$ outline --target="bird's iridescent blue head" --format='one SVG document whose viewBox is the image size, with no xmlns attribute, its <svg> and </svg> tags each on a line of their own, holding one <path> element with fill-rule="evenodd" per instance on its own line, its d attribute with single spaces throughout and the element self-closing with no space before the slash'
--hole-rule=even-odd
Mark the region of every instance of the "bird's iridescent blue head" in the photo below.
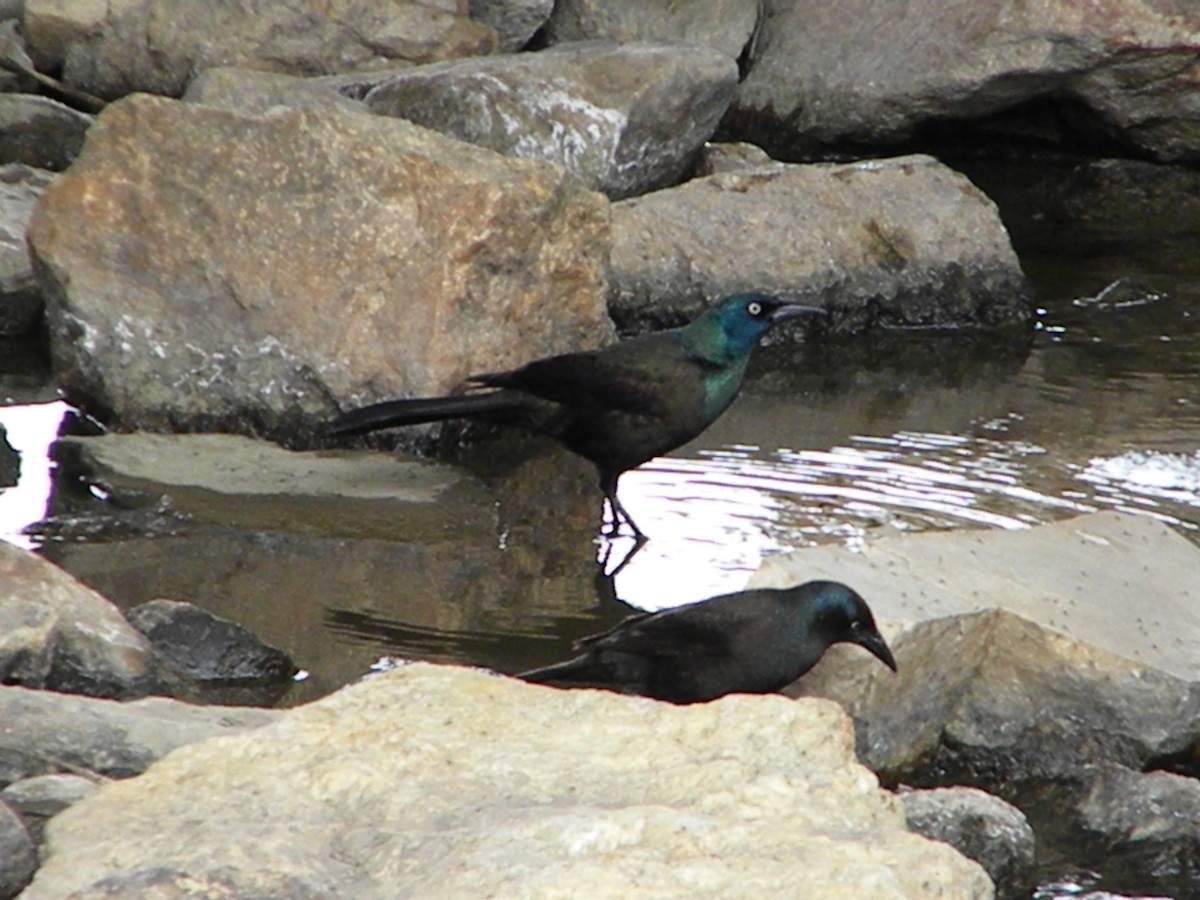
<svg viewBox="0 0 1200 900">
<path fill-rule="evenodd" d="M 774 325 L 787 319 L 808 314 L 824 315 L 824 311 L 818 308 L 788 303 L 770 295 L 755 293 L 730 295 L 703 314 L 683 329 L 684 340 L 699 349 L 704 344 L 715 345 L 703 348 L 731 356 L 748 354 Z"/>
<path fill-rule="evenodd" d="M 893 655 L 879 631 L 866 601 L 854 590 L 839 582 L 829 581 L 812 581 L 797 587 L 798 596 L 805 596 L 813 611 L 812 627 L 824 634 L 830 643 L 855 643 L 865 648 L 895 672 L 897 667 Z"/>
</svg>

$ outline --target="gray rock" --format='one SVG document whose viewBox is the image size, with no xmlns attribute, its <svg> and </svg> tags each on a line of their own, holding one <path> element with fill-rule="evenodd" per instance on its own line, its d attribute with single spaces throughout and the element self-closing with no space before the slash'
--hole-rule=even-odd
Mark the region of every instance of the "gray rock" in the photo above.
<svg viewBox="0 0 1200 900">
<path fill-rule="evenodd" d="M 0 791 L 0 803 L 6 804 L 21 817 L 31 840 L 36 846 L 42 842 L 45 824 L 50 818 L 94 792 L 98 787 L 96 779 L 68 773 L 55 773 L 24 778 L 9 785 Z M 0 896 L 5 896 L 1 889 Z"/>
<path fill-rule="evenodd" d="M 0 661 L 0 682 L 103 697 L 127 698 L 165 689 L 167 682 L 152 645 L 136 631 L 106 599 L 34 553 L 0 541 Z"/>
<path fill-rule="evenodd" d="M 75 110 L 51 98 L 26 94 L 0 93 L 0 163 L 18 163 L 37 168 L 60 171 L 68 167 L 79 154 L 87 131 L 94 120 L 92 116 Z"/>
<path fill-rule="evenodd" d="M 857 718 L 861 758 L 874 769 L 917 784 L 973 783 L 987 788 L 1070 776 L 1080 765 L 1111 760 L 1134 768 L 1193 745 L 1200 734 L 1200 613 L 1187 599 L 1200 579 L 1200 550 L 1168 527 L 1147 517 L 1101 513 L 1025 530 L 912 535 L 869 542 L 860 552 L 823 547 L 769 559 L 751 581 L 757 587 L 834 576 L 856 588 L 870 602 L 899 663 L 899 675 L 880 679 L 853 648 L 836 648 L 789 693 L 837 698 Z M 1144 576 L 1147 559 L 1156 560 L 1153 580 Z"/>
<path fill-rule="evenodd" d="M 912 156 L 864 163 L 803 166 L 773 164 L 695 179 L 681 186 L 617 203 L 613 208 L 613 247 L 609 310 L 622 329 L 633 330 L 680 323 L 723 295 L 752 288 L 827 307 L 837 328 L 858 329 L 872 325 L 993 325 L 1026 319 L 1031 314 L 1029 289 L 994 205 L 965 178 L 930 157 Z"/>
<path fill-rule="evenodd" d="M 186 677 L 202 682 L 235 682 L 276 683 L 288 681 L 297 673 L 297 667 L 283 651 L 265 644 L 247 629 L 233 621 L 217 616 L 186 601 L 156 599 L 130 609 L 126 614 L 127 620 L 151 642 L 158 652 Z"/>
<path fill-rule="evenodd" d="M 1071 101 L 1089 110 L 1096 122 L 1092 136 L 1117 137 L 1131 147 L 1162 160 L 1200 159 L 1200 108 L 1192 73 L 1200 42 L 1200 7 L 1171 0 L 1120 0 L 1100 5 L 1011 3 L 1006 0 L 921 0 L 907 4 L 899 15 L 891 4 L 860 0 L 830 4 L 821 0 L 780 0 L 763 22 L 749 71 L 726 124 L 731 134 L 759 143 L 780 158 L 797 159 L 835 147 L 892 145 L 907 140 L 922 123 L 975 120 L 1034 100 Z"/>
<path fill-rule="evenodd" d="M 336 78 L 301 77 L 279 73 L 236 68 L 213 68 L 205 71 L 192 80 L 181 99 L 248 115 L 260 115 L 278 107 L 326 109 L 336 107 L 349 112 L 370 113 L 364 105 L 338 91 Z"/>
<path fill-rule="evenodd" d="M 1088 767 L 1078 775 L 1080 795 L 1074 812 L 1091 858 L 1104 861 L 1106 868 L 1122 872 L 1127 880 L 1179 897 L 1189 896 L 1200 881 L 1200 783 L 1194 778 L 1163 772 L 1142 773 L 1112 763 Z"/>
<path fill-rule="evenodd" d="M 52 354 L 64 389 L 99 403 L 121 426 L 151 430 L 222 430 L 280 437 L 294 444 L 306 443 L 337 408 L 396 396 L 445 392 L 473 372 L 504 369 L 549 353 L 594 347 L 614 337 L 604 302 L 609 225 L 606 200 L 554 167 L 499 156 L 402 121 L 333 110 L 281 110 L 254 118 L 194 104 L 139 95 L 111 105 L 100 117 L 80 158 L 41 198 L 28 235 L 35 267 L 46 296 Z"/>
<path fill-rule="evenodd" d="M 776 163 L 766 152 L 756 145 L 748 143 L 730 143 L 714 142 L 706 144 L 697 161 L 695 175 L 701 177 L 720 173 L 741 171 L 760 168 L 776 164 L 782 167 L 784 163 Z"/>
<path fill-rule="evenodd" d="M 97 780 L 79 775 L 67 773 L 55 773 L 24 778 L 9 785 L 0 791 L 0 798 L 12 809 L 25 817 L 34 816 L 42 818 L 49 818 L 94 793 L 98 786 Z"/>
<path fill-rule="evenodd" d="M 31 880 L 37 868 L 37 854 L 32 840 L 20 818 L 6 803 L 0 800 L 0 898 L 15 898 Z"/>
<path fill-rule="evenodd" d="M 558 0 L 546 29 L 548 40 L 553 43 L 599 39 L 613 40 L 624 43 L 636 41 L 655 40 L 712 47 L 734 61 L 741 57 L 756 30 L 762 3 L 743 0 L 689 0 L 685 2 L 647 2 L 643 0 Z"/>
<path fill-rule="evenodd" d="M 516 52 L 526 45 L 535 34 L 546 22 L 555 5 L 554 0 L 470 0 L 469 9 L 472 18 L 492 27 L 498 35 L 498 52 Z"/>
<path fill-rule="evenodd" d="M 102 3 L 68 0 L 25 0 L 22 27 L 30 54 L 39 71 L 61 71 L 69 47 L 86 39 L 88 35 L 101 29 L 106 21 L 119 16 L 144 0 L 108 0 Z"/>
<path fill-rule="evenodd" d="M 1028 898 L 1034 880 L 1035 836 L 1024 814 L 1015 807 L 995 796 L 973 788 L 956 787 L 928 790 L 906 790 L 899 793 L 909 828 L 925 837 L 949 843 L 965 856 L 981 864 L 988 873 L 996 887 L 998 898 Z"/>
<path fill-rule="evenodd" d="M 8 441 L 6 428 L 0 423 L 0 487 L 17 485 L 20 471 L 20 456 Z"/>
<path fill-rule="evenodd" d="M 908 832 L 900 806 L 853 758 L 852 726 L 835 704 L 744 696 L 686 708 L 596 691 L 557 691 L 473 670 L 414 663 L 295 710 L 261 731 L 196 745 L 169 755 L 139 778 L 110 784 L 48 823 L 47 857 L 23 900 L 41 900 L 104 890 L 114 895 L 143 895 L 147 884 L 172 884 L 185 872 L 192 884 L 220 885 L 229 896 L 352 896 L 366 900 L 404 896 L 575 896 L 583 883 L 593 896 L 784 896 L 794 891 L 798 870 L 812 896 L 831 897 L 991 898 L 993 889 L 983 870 L 948 847 Z"/>
<path fill-rule="evenodd" d="M 10 686 L 0 686 L 0 719 L 5 723 L 0 732 L 0 783 L 7 785 L 32 777 L 60 772 L 87 773 L 112 778 L 123 778 L 140 773 L 155 760 L 183 745 L 264 725 L 280 717 L 279 711 L 233 707 L 193 706 L 163 697 L 120 702 Z"/>
<path fill-rule="evenodd" d="M 43 191 L 56 177 L 53 173 L 19 164 L 0 165 L 0 335 L 15 335 L 25 333 L 41 320 L 43 302 L 32 269 L 25 239 L 34 204 Z"/>
<path fill-rule="evenodd" d="M 577 175 L 589 186 L 617 199 L 678 182 L 689 170 L 702 144 L 712 135 L 736 91 L 737 69 L 733 62 L 715 51 L 694 47 L 642 43 L 619 46 L 594 42 L 535 53 L 441 63 L 399 73 L 369 91 L 364 101 L 376 113 L 400 117 L 508 155 L 554 163 Z"/>
<path fill-rule="evenodd" d="M 454 0 L 401 0 L 386 4 L 364 5 L 353 0 L 309 1 L 282 4 L 255 0 L 232 0 L 212 9 L 202 26 L 197 23 L 190 0 L 145 0 L 141 2 L 105 4 L 103 12 L 91 4 L 63 5 L 52 0 L 31 0 L 26 10 L 27 37 L 34 60 L 50 60 L 61 53 L 64 83 L 110 100 L 138 90 L 179 97 L 194 74 L 216 66 L 233 66 L 302 75 L 327 74 L 487 53 L 493 50 L 496 39 L 493 30 L 466 17 L 465 3 Z"/>
</svg>

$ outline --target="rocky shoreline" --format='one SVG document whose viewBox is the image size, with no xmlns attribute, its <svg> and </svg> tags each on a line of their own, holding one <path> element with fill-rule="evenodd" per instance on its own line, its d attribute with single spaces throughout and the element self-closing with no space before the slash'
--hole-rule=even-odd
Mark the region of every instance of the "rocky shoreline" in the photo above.
<svg viewBox="0 0 1200 900">
<path fill-rule="evenodd" d="M 752 288 L 827 309 L 822 331 L 781 335 L 799 343 L 885 328 L 1027 329 L 1032 296 L 994 202 L 969 179 L 932 155 L 943 138 L 975 149 L 1013 140 L 1078 155 L 1077 178 L 1148 185 L 1136 216 L 1198 218 L 1187 199 L 1200 157 L 1194 78 L 1200 15 L 1163 2 L 1035 11 L 1003 2 L 916 3 L 879 21 L 881 4 L 499 0 L 231 4 L 202 24 L 186 0 L 28 0 L 3 6 L 5 79 L 0 101 L 0 335 L 46 328 L 58 386 L 113 433 L 61 441 L 56 453 L 126 489 L 174 499 L 168 515 L 227 515 L 213 493 L 271 497 L 237 514 L 286 523 L 290 495 L 371 498 L 413 535 L 491 533 L 489 488 L 453 469 L 344 449 L 330 456 L 320 428 L 338 410 L 394 396 L 447 391 L 464 377 L 682 322 L 722 295 Z M 1177 892 L 1200 879 L 1196 753 L 1200 727 L 1196 546 L 1150 520 L 1104 513 L 1016 533 L 935 534 L 877 540 L 861 552 L 817 548 L 767 562 L 754 583 L 781 584 L 823 575 L 852 583 L 871 599 L 901 666 L 896 678 L 838 650 L 783 697 L 732 697 L 689 709 L 595 692 L 561 692 L 462 667 L 406 664 L 289 711 L 195 703 L 287 683 L 298 663 L 252 641 L 242 627 L 164 598 L 130 615 L 28 550 L 0 549 L 0 896 L 573 896 L 578 895 L 783 896 L 802 879 L 814 897 L 1024 897 L 1030 890 L 1035 846 L 1062 840 L 1129 876 Z M 1070 183 L 1047 186 L 1048 216 L 1121 216 L 1120 210 L 1076 209 Z M 397 439 L 427 449 L 438 436 L 428 430 Z M 17 476 L 1 442 L 0 485 Z M 451 523 L 447 500 L 476 512 Z"/>
</svg>

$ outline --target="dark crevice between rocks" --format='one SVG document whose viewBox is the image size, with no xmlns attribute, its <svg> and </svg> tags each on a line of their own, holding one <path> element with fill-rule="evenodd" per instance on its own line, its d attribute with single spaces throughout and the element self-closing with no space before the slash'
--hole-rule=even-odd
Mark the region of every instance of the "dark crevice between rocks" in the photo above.
<svg viewBox="0 0 1200 900">
<path fill-rule="evenodd" d="M 967 158 L 1018 159 L 1049 152 L 1094 159 L 1113 158 L 1153 161 L 1153 157 L 1120 136 L 1119 131 L 1085 103 L 1068 95 L 1038 97 L 980 117 L 945 116 L 922 121 L 904 138 L 863 141 L 840 136 L 835 144 L 793 135 L 806 129 L 780 125 L 780 114 L 770 106 L 760 111 L 731 108 L 717 129 L 713 141 L 750 141 L 768 152 L 773 158 L 785 162 L 837 162 L 888 157 L 911 153 L 928 153 L 954 166 L 954 160 Z M 797 119 L 804 113 L 798 109 L 790 118 Z"/>
</svg>

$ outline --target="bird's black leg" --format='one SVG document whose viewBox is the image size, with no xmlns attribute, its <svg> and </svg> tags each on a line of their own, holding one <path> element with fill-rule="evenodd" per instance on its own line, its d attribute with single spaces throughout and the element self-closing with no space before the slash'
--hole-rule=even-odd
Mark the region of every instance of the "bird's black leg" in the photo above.
<svg viewBox="0 0 1200 900">
<path fill-rule="evenodd" d="M 601 486 L 606 500 L 611 511 L 612 517 L 609 529 L 605 534 L 609 537 L 615 537 L 619 532 L 622 521 L 629 525 L 634 537 L 639 544 L 647 540 L 647 536 L 641 530 L 628 512 L 620 502 L 617 496 L 617 482 L 619 476 L 601 476 Z"/>
</svg>

